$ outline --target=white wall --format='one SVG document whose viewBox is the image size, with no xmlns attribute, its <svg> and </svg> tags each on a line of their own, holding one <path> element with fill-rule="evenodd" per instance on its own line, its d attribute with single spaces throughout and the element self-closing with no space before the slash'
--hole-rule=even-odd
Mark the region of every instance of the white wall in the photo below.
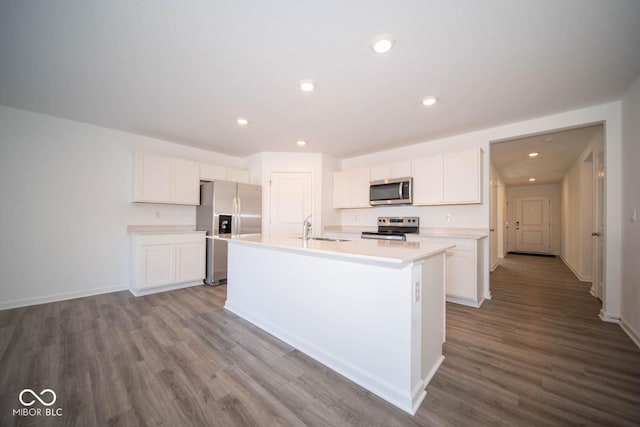
<svg viewBox="0 0 640 427">
<path fill-rule="evenodd" d="M 598 123 L 605 123 L 606 154 L 606 209 L 605 218 L 607 233 L 605 240 L 605 270 L 606 294 L 603 300 L 603 309 L 601 314 L 603 319 L 615 321 L 620 318 L 621 296 L 621 227 L 620 222 L 622 203 L 622 177 L 620 167 L 622 161 L 621 102 L 618 101 L 467 133 L 367 155 L 359 156 L 343 160 L 341 169 L 347 169 L 406 160 L 444 150 L 454 150 L 479 147 L 484 150 L 483 204 L 453 207 L 432 207 L 378 208 L 351 210 L 344 210 L 341 214 L 343 224 L 366 225 L 376 224 L 371 220 L 380 215 L 420 215 L 422 226 L 478 227 L 489 228 L 489 207 L 487 197 L 489 186 L 489 144 L 519 137 L 532 135 Z M 444 214 L 452 213 L 452 221 L 447 224 Z M 489 251 L 487 242 L 486 253 Z M 488 263 L 485 270 L 489 271 Z"/>
<path fill-rule="evenodd" d="M 0 308 L 44 302 L 128 288 L 129 278 L 129 239 L 126 225 L 140 224 L 195 225 L 195 207 L 131 203 L 131 158 L 134 151 L 152 152 L 236 167 L 244 167 L 244 160 L 168 142 L 6 107 L 0 105 L 0 192 L 2 199 L 0 218 Z"/>
<path fill-rule="evenodd" d="M 551 201 L 550 219 L 551 223 L 550 238 L 551 247 L 549 251 L 557 256 L 560 252 L 560 232 L 561 228 L 560 207 L 560 184 L 551 184 L 516 186 L 507 186 L 506 190 L 507 194 L 507 220 L 510 226 L 507 231 L 507 238 L 508 242 L 507 247 L 507 251 L 515 251 L 515 232 L 516 210 L 516 199 L 527 197 L 548 197 Z"/>
<path fill-rule="evenodd" d="M 563 260 L 580 280 L 590 282 L 592 278 L 593 260 L 593 239 L 590 235 L 594 229 L 594 166 L 593 157 L 602 150 L 604 142 L 604 129 L 600 129 L 593 137 L 589 144 L 577 159 L 563 179 L 561 184 L 562 226 L 561 249 L 560 254 Z"/>
<path fill-rule="evenodd" d="M 640 347 L 640 222 L 633 223 L 630 219 L 631 210 L 635 208 L 640 216 L 640 166 L 640 76 L 627 93 L 622 102 L 623 143 L 622 148 L 623 159 L 622 163 L 623 183 L 622 191 L 623 208 L 619 218 L 622 228 L 622 326 L 635 340 L 636 344 Z"/>
</svg>

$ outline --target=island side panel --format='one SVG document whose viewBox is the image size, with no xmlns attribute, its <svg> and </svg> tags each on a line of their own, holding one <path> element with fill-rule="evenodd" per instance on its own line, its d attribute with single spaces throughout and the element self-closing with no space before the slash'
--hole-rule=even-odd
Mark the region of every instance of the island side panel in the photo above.
<svg viewBox="0 0 640 427">
<path fill-rule="evenodd" d="M 388 267 L 280 250 L 230 241 L 229 250 L 228 286 L 226 308 L 300 350 L 407 412 L 413 413 L 414 391 L 411 367 L 411 352 L 416 350 L 412 343 L 412 312 L 413 308 L 412 265 Z"/>
<path fill-rule="evenodd" d="M 422 293 L 424 297 L 421 302 L 422 322 L 421 332 L 422 340 L 422 362 L 421 375 L 425 388 L 444 359 L 442 348 L 446 338 L 446 314 L 445 265 L 445 254 L 440 254 L 426 259 L 422 265 Z"/>
</svg>

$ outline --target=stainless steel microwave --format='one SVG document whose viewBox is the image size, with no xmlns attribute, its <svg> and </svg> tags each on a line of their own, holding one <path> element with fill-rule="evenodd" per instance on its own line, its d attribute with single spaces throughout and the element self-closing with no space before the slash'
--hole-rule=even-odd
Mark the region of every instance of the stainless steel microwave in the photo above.
<svg viewBox="0 0 640 427">
<path fill-rule="evenodd" d="M 380 205 L 412 204 L 412 178 L 408 177 L 407 178 L 389 179 L 370 182 L 370 206 Z"/>
</svg>

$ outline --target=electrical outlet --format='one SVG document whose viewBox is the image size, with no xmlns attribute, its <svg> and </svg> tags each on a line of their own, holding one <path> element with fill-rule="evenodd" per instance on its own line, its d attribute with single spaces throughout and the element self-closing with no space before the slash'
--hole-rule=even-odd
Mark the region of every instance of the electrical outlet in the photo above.
<svg viewBox="0 0 640 427">
<path fill-rule="evenodd" d="M 447 213 L 446 215 L 445 213 L 445 218 L 447 222 L 451 222 L 451 217 L 453 216 L 449 213 Z"/>
<path fill-rule="evenodd" d="M 415 302 L 418 302 L 420 299 L 420 282 L 415 282 L 414 286 L 415 288 Z"/>
<path fill-rule="evenodd" d="M 632 223 L 636 223 L 637 221 L 637 213 L 636 208 L 632 208 L 631 211 L 630 219 Z"/>
</svg>

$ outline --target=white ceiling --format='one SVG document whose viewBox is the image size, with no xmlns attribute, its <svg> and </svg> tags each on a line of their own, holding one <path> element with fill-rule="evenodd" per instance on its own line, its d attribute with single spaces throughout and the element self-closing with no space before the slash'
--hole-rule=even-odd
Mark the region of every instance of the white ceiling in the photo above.
<svg viewBox="0 0 640 427">
<path fill-rule="evenodd" d="M 495 166 L 503 181 L 508 186 L 556 183 L 560 182 L 602 127 L 602 125 L 596 125 L 514 139 L 491 144 L 491 163 Z M 536 152 L 540 154 L 532 158 L 527 155 L 532 152 Z M 529 182 L 529 178 L 536 178 L 533 183 Z"/>
<path fill-rule="evenodd" d="M 79 1 L 75 0 L 20 1 L 0 0 L 0 103 L 6 105 L 241 156 L 263 151 L 309 151 L 347 157 L 620 99 L 640 72 L 640 1 L 564 0 L 457 0 L 377 0 L 321 1 L 287 0 L 172 1 L 146 0 Z M 383 32 L 395 35 L 397 45 L 389 55 L 375 55 L 369 48 L 370 39 Z M 318 83 L 316 92 L 303 95 L 296 86 L 300 80 L 309 78 Z M 419 103 L 425 95 L 439 95 L 441 102 L 428 109 Z M 248 117 L 250 124 L 242 129 L 234 122 L 238 116 Z M 305 138 L 309 145 L 301 150 L 294 143 Z"/>
</svg>

